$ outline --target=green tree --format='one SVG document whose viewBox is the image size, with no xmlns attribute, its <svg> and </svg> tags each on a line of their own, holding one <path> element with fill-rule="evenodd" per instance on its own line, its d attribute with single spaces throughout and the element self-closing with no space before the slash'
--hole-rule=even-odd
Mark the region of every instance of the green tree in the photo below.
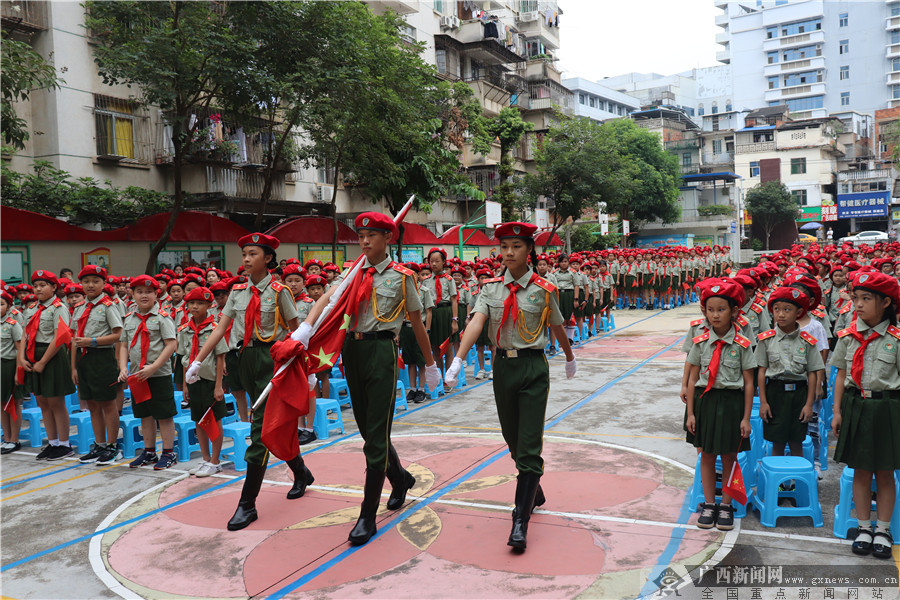
<svg viewBox="0 0 900 600">
<path fill-rule="evenodd" d="M 0 107 L 0 131 L 3 137 L 3 142 L 18 150 L 24 149 L 24 144 L 30 137 L 25 120 L 19 117 L 15 110 L 14 103 L 28 100 L 31 92 L 37 89 L 48 88 L 58 88 L 60 83 L 55 68 L 47 62 L 25 42 L 10 38 L 8 33 L 4 31 L 0 40 L 0 84 L 2 107 Z"/>
<path fill-rule="evenodd" d="M 747 210 L 753 218 L 754 223 L 758 223 L 763 229 L 766 235 L 765 246 L 767 251 L 770 247 L 770 236 L 779 223 L 786 221 L 795 222 L 798 214 L 798 208 L 790 192 L 785 185 L 778 181 L 770 181 L 755 186 L 748 191 L 745 198 Z"/>
<path fill-rule="evenodd" d="M 518 200 L 515 189 L 515 184 L 512 180 L 514 173 L 514 161 L 512 155 L 512 150 L 519 142 L 524 134 L 533 129 L 533 125 L 523 120 L 518 109 L 510 106 L 502 109 L 497 117 L 490 120 L 488 124 L 488 132 L 496 139 L 500 140 L 501 152 L 501 158 L 499 168 L 500 184 L 495 188 L 494 199 L 501 203 L 502 213 L 502 218 L 506 222 L 515 220 L 515 205 Z"/>
<path fill-rule="evenodd" d="M 209 108 L 223 87 L 233 86 L 233 82 L 244 77 L 253 66 L 247 63 L 255 47 L 255 40 L 235 34 L 228 4 L 186 1 L 150 2 L 121 0 L 115 2 L 96 1 L 86 2 L 86 25 L 95 38 L 94 54 L 100 76 L 106 84 L 126 84 L 133 86 L 141 104 L 158 106 L 172 126 L 172 143 L 174 151 L 172 166 L 174 192 L 170 218 L 159 240 L 153 245 L 146 267 L 147 274 L 155 268 L 158 255 L 168 241 L 185 200 L 182 183 L 185 157 L 199 128 L 199 119 L 191 119 L 195 114 Z"/>
</svg>

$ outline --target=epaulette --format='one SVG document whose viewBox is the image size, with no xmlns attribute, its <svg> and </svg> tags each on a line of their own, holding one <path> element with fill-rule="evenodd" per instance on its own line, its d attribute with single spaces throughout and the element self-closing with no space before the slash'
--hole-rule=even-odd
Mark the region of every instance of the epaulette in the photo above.
<svg viewBox="0 0 900 600">
<path fill-rule="evenodd" d="M 762 307 L 755 303 L 751 305 L 750 309 L 757 313 L 758 314 L 762 313 L 763 309 Z"/>
<path fill-rule="evenodd" d="M 134 314 L 135 311 L 131 310 L 133 311 L 128 312 L 125 314 L 125 318 L 129 317 Z"/>
<path fill-rule="evenodd" d="M 811 314 L 819 318 L 824 318 L 825 314 L 821 309 L 817 308 L 810 311 L 810 315 Z"/>
<path fill-rule="evenodd" d="M 273 289 L 276 293 L 280 293 L 284 288 L 285 290 L 285 285 L 280 282 L 276 281 L 271 281 L 271 285 Z"/>
<path fill-rule="evenodd" d="M 62 301 L 58 298 L 54 298 L 54 299 L 51 304 L 54 307 L 58 307 L 63 306 L 63 305 Z"/>
<path fill-rule="evenodd" d="M 483 282 L 483 284 L 499 282 L 500 282 L 504 281 L 502 277 L 495 277 L 497 278 L 488 279 Z"/>
<path fill-rule="evenodd" d="M 749 323 L 749 322 L 743 315 L 739 315 L 737 319 L 737 323 L 742 327 L 746 327 Z"/>
<path fill-rule="evenodd" d="M 851 311 L 852 309 L 852 303 L 849 303 L 840 309 L 839 314 L 844 314 Z"/>
<path fill-rule="evenodd" d="M 534 283 L 546 291 L 551 293 L 556 291 L 556 286 L 550 282 L 540 277 L 535 277 Z"/>
<path fill-rule="evenodd" d="M 692 327 L 700 325 L 704 320 L 705 319 L 701 318 L 690 322 L 690 326 Z"/>
<path fill-rule="evenodd" d="M 113 302 L 109 297 L 104 295 L 99 302 L 100 303 L 106 306 L 112 306 Z"/>
<path fill-rule="evenodd" d="M 852 327 L 849 327 L 842 330 L 841 330 L 837 333 L 837 337 L 840 338 L 844 337 L 851 334 L 852 333 L 851 328 Z"/>
<path fill-rule="evenodd" d="M 247 289 L 248 285 L 245 281 L 245 283 L 242 283 L 234 285 L 232 289 L 235 290 Z"/>
<path fill-rule="evenodd" d="M 817 345 L 818 340 L 812 335 L 805 331 L 800 331 L 800 337 L 813 346 Z"/>
<path fill-rule="evenodd" d="M 751 341 L 745 337 L 737 333 L 734 338 L 734 342 L 742 347 L 746 349 L 750 347 Z"/>
<path fill-rule="evenodd" d="M 706 340 L 709 338 L 709 331 L 697 336 L 692 339 L 692 343 L 696 344 Z"/>
<path fill-rule="evenodd" d="M 83 300 L 78 302 L 71 308 L 75 308 L 76 309 L 84 305 L 85 305 L 86 301 Z"/>
<path fill-rule="evenodd" d="M 897 326 L 890 325 L 887 330 L 887 333 L 898 339 L 900 339 L 900 328 L 895 327 Z"/>
<path fill-rule="evenodd" d="M 173 316 L 166 311 L 161 309 L 158 311 L 158 315 L 167 317 L 172 318 L 172 317 Z"/>
<path fill-rule="evenodd" d="M 5 322 L 9 324 L 17 324 L 18 322 L 15 318 L 11 317 L 6 317 Z"/>
<path fill-rule="evenodd" d="M 767 339 L 776 335 L 776 330 L 774 329 L 770 329 L 770 330 L 763 332 L 759 333 L 757 336 L 758 340 L 761 341 Z"/>
<path fill-rule="evenodd" d="M 13 314 L 22 314 L 20 310 L 18 308 L 14 307 L 10 309 L 10 312 Z"/>
<path fill-rule="evenodd" d="M 413 276 L 416 274 L 412 270 L 402 265 L 395 264 L 391 266 L 393 270 L 407 276 Z"/>
<path fill-rule="evenodd" d="M 185 323 L 183 324 L 177 328 L 177 332 L 179 332 L 188 327 L 189 327 L 189 323 Z"/>
</svg>

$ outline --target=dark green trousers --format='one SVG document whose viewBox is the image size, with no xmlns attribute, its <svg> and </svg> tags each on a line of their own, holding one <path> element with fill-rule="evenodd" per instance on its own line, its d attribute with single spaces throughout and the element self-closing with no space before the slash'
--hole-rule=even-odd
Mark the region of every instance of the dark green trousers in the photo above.
<svg viewBox="0 0 900 600">
<path fill-rule="evenodd" d="M 396 383 L 398 378 L 397 347 L 392 339 L 362 340 L 353 340 L 348 336 L 343 347 L 343 363 L 355 420 L 364 442 L 364 451 L 367 468 L 383 472 L 387 471 L 391 429 L 395 403 Z"/>
<path fill-rule="evenodd" d="M 274 376 L 274 362 L 271 356 L 269 346 L 256 346 L 243 349 L 239 356 L 238 370 L 242 386 L 248 396 L 248 403 L 251 407 L 256 401 L 262 391 Z M 268 450 L 261 441 L 261 433 L 267 400 L 264 400 L 258 409 L 253 411 L 252 415 L 250 436 L 251 442 L 245 453 L 245 459 L 247 463 L 266 466 L 269 456 Z"/>
<path fill-rule="evenodd" d="M 549 367 L 545 356 L 532 355 L 515 358 L 498 358 L 494 366 L 493 389 L 502 433 L 519 472 L 527 472 L 539 475 L 543 474 L 543 460 L 541 456 L 545 415 L 549 390 Z"/>
</svg>

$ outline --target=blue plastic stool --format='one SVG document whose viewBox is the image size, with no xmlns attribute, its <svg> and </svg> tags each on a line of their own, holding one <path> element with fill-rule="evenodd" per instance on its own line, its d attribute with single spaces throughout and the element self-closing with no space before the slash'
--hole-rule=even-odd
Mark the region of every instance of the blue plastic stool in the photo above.
<svg viewBox="0 0 900 600">
<path fill-rule="evenodd" d="M 427 384 L 425 385 L 424 390 L 426 394 L 429 398 L 433 400 L 438 399 L 440 394 L 444 392 L 443 383 L 441 383 L 435 390 L 431 390 Z"/>
<path fill-rule="evenodd" d="M 76 392 L 65 396 L 64 398 L 67 408 L 68 412 L 71 414 L 76 411 L 80 411 L 80 406 L 78 393 Z"/>
<path fill-rule="evenodd" d="M 834 509 L 835 520 L 833 530 L 833 535 L 842 539 L 846 539 L 850 529 L 858 526 L 857 518 L 851 517 L 851 513 L 855 506 L 853 498 L 853 489 L 854 469 L 845 466 L 840 479 L 840 497 L 839 502 Z M 890 528 L 892 532 L 900 532 L 900 500 L 895 505 L 891 520 Z M 895 471 L 894 483 L 898 498 L 900 498 L 900 472 Z M 876 507 L 875 502 L 871 502 L 872 517 L 875 516 Z M 871 487 L 872 491 L 876 491 L 876 486 L 874 476 Z M 896 537 L 894 544 L 900 546 L 900 536 Z"/>
<path fill-rule="evenodd" d="M 120 418 L 120 424 L 123 434 L 122 440 L 123 456 L 126 458 L 134 458 L 139 452 L 143 451 L 144 446 L 141 428 L 141 423 L 142 419 L 129 415 L 123 414 Z"/>
<path fill-rule="evenodd" d="M 70 443 L 75 446 L 80 453 L 87 452 L 93 442 L 94 444 L 95 438 L 91 423 L 91 414 L 87 411 L 74 413 L 69 416 L 70 422 L 70 426 L 76 427 L 76 433 L 69 436 Z"/>
<path fill-rule="evenodd" d="M 814 449 L 811 437 L 807 435 L 802 444 L 803 452 L 803 458 L 809 461 L 810 465 L 814 465 Z M 765 441 L 764 444 L 764 449 L 763 456 L 772 456 L 772 448 L 773 446 L 771 442 Z M 790 456 L 790 451 L 789 447 L 785 447 L 785 452 Z"/>
<path fill-rule="evenodd" d="M 336 366 L 332 368 L 329 378 L 341 379 L 345 377 L 344 376 L 339 367 Z"/>
<path fill-rule="evenodd" d="M 330 379 L 329 399 L 337 400 L 341 406 L 351 405 L 351 400 L 348 385 L 346 379 Z M 346 397 L 341 397 L 341 392 L 346 392 Z"/>
<path fill-rule="evenodd" d="M 399 397 L 395 399 L 394 416 L 399 412 L 401 408 L 405 411 L 408 410 L 408 406 L 406 387 L 403 382 L 398 379 L 396 386 L 396 390 L 400 392 Z"/>
<path fill-rule="evenodd" d="M 314 430 L 318 439 L 327 439 L 333 430 L 339 430 L 343 435 L 344 429 L 340 406 L 337 400 L 329 398 L 330 399 L 318 399 L 316 403 L 316 412 L 314 422 Z M 329 417 L 329 411 L 334 415 Z"/>
<path fill-rule="evenodd" d="M 407 388 L 411 387 L 409 377 L 408 370 L 404 368 L 399 372 L 398 376 L 398 380 L 404 383 Z"/>
<path fill-rule="evenodd" d="M 775 527 L 778 517 L 791 516 L 795 517 L 804 516 L 812 518 L 814 527 L 823 527 L 822 509 L 819 503 L 817 474 L 811 463 L 805 458 L 788 456 L 776 457 L 766 456 L 761 460 L 757 480 L 757 489 L 753 503 L 760 513 L 760 521 L 764 527 Z M 792 498 L 797 503 L 796 507 L 778 505 L 779 498 Z M 779 491 L 779 485 L 792 480 L 796 488 L 792 491 Z M 806 504 L 801 504 L 805 498 Z"/>
<path fill-rule="evenodd" d="M 696 464 L 693 484 L 691 488 L 687 493 L 690 494 L 689 507 L 696 510 L 698 505 L 705 502 L 705 498 L 702 487 L 701 466 L 701 455 L 698 454 Z M 751 471 L 755 472 L 755 468 L 751 469 L 754 465 L 752 459 L 747 452 L 742 452 L 738 454 L 738 462 L 745 478 L 745 484 L 748 494 L 748 504 L 751 504 L 751 487 L 747 481 L 747 473 Z M 747 506 L 734 501 L 732 502 L 735 507 L 735 517 L 742 518 L 747 515 Z M 716 502 L 722 502 L 721 489 L 717 484 L 716 495 Z M 717 473 L 721 473 L 722 469 L 721 458 L 719 457 L 716 465 Z M 723 481 L 726 477 L 730 474 L 723 474 Z"/>
<path fill-rule="evenodd" d="M 606 332 L 610 330 L 611 329 L 610 324 L 610 320 L 606 317 L 601 317 L 601 328 L 602 332 Z"/>
<path fill-rule="evenodd" d="M 830 428 L 826 423 L 820 420 L 818 424 L 819 438 L 819 450 L 818 457 L 820 465 L 820 470 L 824 471 L 828 470 L 828 449 L 829 451 L 828 439 Z"/>
<path fill-rule="evenodd" d="M 187 462 L 191 460 L 191 453 L 195 451 L 200 453 L 200 446 L 196 436 L 196 424 L 189 415 L 174 417 L 176 436 L 175 444 L 177 451 L 179 462 Z"/>
<path fill-rule="evenodd" d="M 224 400 L 226 404 L 226 416 L 220 421 L 221 425 L 227 424 L 240 421 L 240 416 L 237 409 L 236 400 L 232 394 L 225 394 Z"/>
<path fill-rule="evenodd" d="M 249 422 L 239 421 L 223 425 L 223 438 L 231 438 L 233 441 L 233 445 L 227 447 L 223 447 L 220 454 L 221 460 L 231 460 L 236 471 L 246 471 L 247 465 L 245 458 L 245 453 L 249 445 L 247 438 L 249 438 L 251 426 Z"/>
<path fill-rule="evenodd" d="M 467 352 L 466 361 L 466 366 L 471 366 L 477 363 L 477 352 L 474 346 Z"/>
<path fill-rule="evenodd" d="M 458 382 L 456 388 L 456 389 L 460 389 L 467 386 L 467 381 L 465 372 L 465 368 L 461 368 L 458 378 Z"/>
<path fill-rule="evenodd" d="M 609 323 L 609 329 L 610 331 L 615 329 L 615 323 L 614 314 L 610 312 Z"/>
<path fill-rule="evenodd" d="M 23 408 L 21 416 L 23 423 L 23 427 L 27 423 L 29 427 L 20 429 L 20 441 L 27 438 L 29 446 L 33 448 L 43 446 L 43 440 L 46 436 L 45 430 L 41 423 L 42 416 L 42 412 L 40 408 Z"/>
<path fill-rule="evenodd" d="M 30 397 L 23 399 L 22 408 L 38 408 L 36 398 L 32 395 L 28 396 Z"/>
<path fill-rule="evenodd" d="M 484 351 L 485 371 L 489 373 L 492 369 L 493 362 L 492 359 L 492 351 L 487 349 Z"/>
</svg>

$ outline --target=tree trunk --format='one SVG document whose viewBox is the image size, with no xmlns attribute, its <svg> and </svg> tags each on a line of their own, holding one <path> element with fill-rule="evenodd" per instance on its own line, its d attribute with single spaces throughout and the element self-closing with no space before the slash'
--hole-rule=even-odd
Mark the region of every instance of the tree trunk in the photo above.
<svg viewBox="0 0 900 600">
<path fill-rule="evenodd" d="M 176 141 L 175 148 L 175 155 L 173 161 L 173 174 L 174 192 L 173 205 L 171 210 L 170 217 L 160 237 L 151 249 L 148 261 L 145 267 L 145 274 L 151 275 L 155 274 L 157 261 L 159 255 L 168 242 L 182 208 L 183 202 L 182 177 L 183 159 L 183 145 Z"/>
<path fill-rule="evenodd" d="M 269 132 L 269 157 L 265 174 L 264 187 L 261 194 L 259 209 L 255 220 L 254 229 L 257 231 L 262 231 L 264 219 L 264 215 L 271 195 L 275 173 L 275 164 L 280 158 L 288 136 L 294 124 L 285 123 L 285 132 L 272 148 L 272 141 L 274 134 L 273 128 L 270 125 Z"/>
<path fill-rule="evenodd" d="M 342 151 L 339 150 L 336 159 L 334 169 L 334 184 L 331 202 L 331 207 L 333 223 L 332 256 L 332 262 L 337 264 L 337 257 L 338 221 L 336 210 L 336 200 L 338 188 L 338 177 L 340 172 L 340 168 L 342 160 Z"/>
</svg>

